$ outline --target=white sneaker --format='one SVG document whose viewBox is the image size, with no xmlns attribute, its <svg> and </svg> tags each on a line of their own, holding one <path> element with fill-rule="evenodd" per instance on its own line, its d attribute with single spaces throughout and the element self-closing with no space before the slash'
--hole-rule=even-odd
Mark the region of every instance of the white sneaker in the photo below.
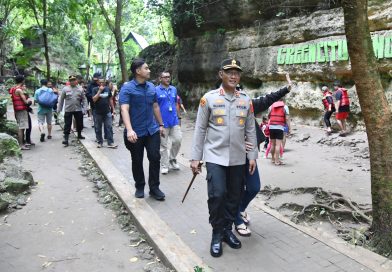
<svg viewBox="0 0 392 272">
<path fill-rule="evenodd" d="M 167 167 L 162 167 L 161 170 L 161 174 L 168 174 L 169 170 Z"/>
<path fill-rule="evenodd" d="M 177 163 L 175 159 L 173 160 L 171 160 L 170 163 L 171 168 L 175 170 L 180 170 L 180 167 Z"/>
</svg>

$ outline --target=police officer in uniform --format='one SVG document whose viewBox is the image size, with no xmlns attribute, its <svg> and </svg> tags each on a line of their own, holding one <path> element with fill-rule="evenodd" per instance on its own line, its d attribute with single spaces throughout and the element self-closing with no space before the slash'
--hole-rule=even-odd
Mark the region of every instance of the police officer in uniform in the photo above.
<svg viewBox="0 0 392 272">
<path fill-rule="evenodd" d="M 68 141 L 72 123 L 72 118 L 75 118 L 78 136 L 76 137 L 79 139 L 86 139 L 81 133 L 83 126 L 83 121 L 82 104 L 86 105 L 87 101 L 86 97 L 82 88 L 78 83 L 76 76 L 71 75 L 69 78 L 70 86 L 65 86 L 62 90 L 59 101 L 59 105 L 57 111 L 59 113 L 61 112 L 64 104 L 65 111 L 64 116 L 64 139 L 62 143 L 64 146 L 68 146 Z"/>
<path fill-rule="evenodd" d="M 231 247 L 237 249 L 241 247 L 241 243 L 232 232 L 232 225 L 238 211 L 244 184 L 245 171 L 249 171 L 252 175 L 255 170 L 257 155 L 255 122 L 251 98 L 245 92 L 237 91 L 236 87 L 240 80 L 242 69 L 238 60 L 228 59 L 222 62 L 219 75 L 222 80 L 222 84 L 218 89 L 210 91 L 201 98 L 196 123 L 192 147 L 192 157 L 191 168 L 194 173 L 201 173 L 199 163 L 203 158 L 206 163 L 207 172 L 208 194 L 209 221 L 213 229 L 210 252 L 213 257 L 219 257 L 222 253 L 222 241 L 227 243 Z M 245 149 L 245 139 L 254 146 L 247 154 Z M 249 160 L 249 169 L 245 167 L 246 156 Z"/>
</svg>

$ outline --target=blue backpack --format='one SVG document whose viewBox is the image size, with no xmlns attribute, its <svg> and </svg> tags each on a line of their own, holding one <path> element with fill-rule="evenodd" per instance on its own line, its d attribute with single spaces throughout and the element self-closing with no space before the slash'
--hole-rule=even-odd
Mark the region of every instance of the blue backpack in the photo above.
<svg viewBox="0 0 392 272">
<path fill-rule="evenodd" d="M 48 108 L 53 108 L 56 103 L 57 103 L 58 97 L 56 93 L 54 93 L 51 89 L 47 88 L 48 89 L 41 89 L 39 94 L 38 95 L 38 101 L 37 101 L 40 106 Z"/>
</svg>

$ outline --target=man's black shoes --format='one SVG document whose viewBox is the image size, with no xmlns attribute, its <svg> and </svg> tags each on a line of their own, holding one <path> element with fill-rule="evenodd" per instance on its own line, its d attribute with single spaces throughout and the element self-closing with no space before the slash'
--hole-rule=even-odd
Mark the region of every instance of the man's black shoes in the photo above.
<svg viewBox="0 0 392 272">
<path fill-rule="evenodd" d="M 158 188 L 153 188 L 155 189 L 150 189 L 150 193 L 149 191 L 150 196 L 151 196 L 157 200 L 162 201 L 165 199 L 165 194 Z"/>
<path fill-rule="evenodd" d="M 221 256 L 223 251 L 222 248 L 222 241 L 221 234 L 219 233 L 213 233 L 210 248 L 210 252 L 211 256 L 215 257 L 219 257 Z"/>
<path fill-rule="evenodd" d="M 80 139 L 85 139 L 85 137 L 80 134 L 79 134 L 77 138 Z"/>
<path fill-rule="evenodd" d="M 227 243 L 230 247 L 234 249 L 238 249 L 241 248 L 241 241 L 235 236 L 231 230 L 224 230 L 223 234 L 223 238 L 222 240 Z"/>
<path fill-rule="evenodd" d="M 40 138 L 40 142 L 44 142 L 45 140 L 45 134 L 43 133 L 41 133 Z"/>
<path fill-rule="evenodd" d="M 144 198 L 144 189 L 136 189 L 135 193 L 135 197 L 138 198 Z"/>
</svg>

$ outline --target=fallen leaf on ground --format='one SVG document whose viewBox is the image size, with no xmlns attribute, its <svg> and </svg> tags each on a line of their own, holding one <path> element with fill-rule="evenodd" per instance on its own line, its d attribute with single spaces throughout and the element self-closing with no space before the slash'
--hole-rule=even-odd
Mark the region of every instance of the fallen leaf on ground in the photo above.
<svg viewBox="0 0 392 272">
<path fill-rule="evenodd" d="M 38 257 L 42 258 L 46 258 L 46 256 L 44 255 L 38 255 Z"/>
<path fill-rule="evenodd" d="M 190 231 L 190 234 L 196 234 L 196 229 L 195 231 L 194 229 Z"/>
<path fill-rule="evenodd" d="M 132 259 L 131 257 L 129 261 L 133 263 L 134 262 L 138 261 L 138 258 L 137 257 L 133 257 Z"/>
</svg>

